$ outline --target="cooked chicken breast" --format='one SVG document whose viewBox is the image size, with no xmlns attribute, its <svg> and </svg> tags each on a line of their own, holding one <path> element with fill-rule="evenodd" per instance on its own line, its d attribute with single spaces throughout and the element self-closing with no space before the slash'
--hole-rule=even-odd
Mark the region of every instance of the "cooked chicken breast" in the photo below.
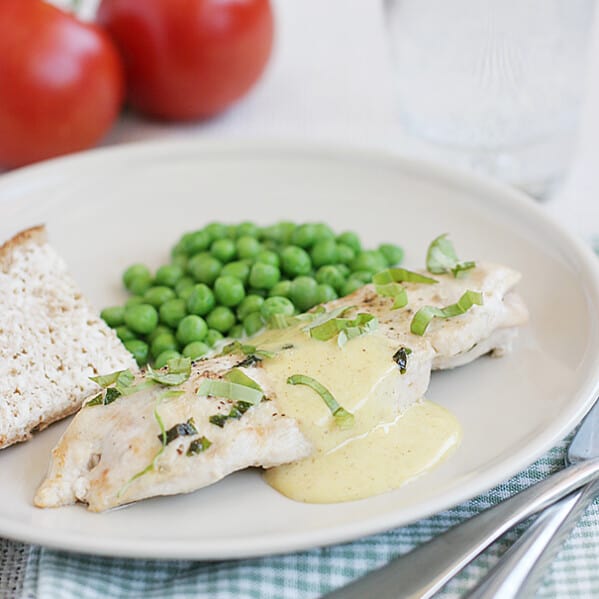
<svg viewBox="0 0 599 599">
<path fill-rule="evenodd" d="M 512 289 L 521 276 L 509 268 L 489 264 L 478 266 L 463 277 L 440 276 L 438 285 L 405 283 L 410 303 L 405 308 L 393 310 L 393 298 L 379 296 L 372 284 L 326 305 L 327 312 L 342 306 L 351 306 L 346 317 L 366 312 L 378 318 L 378 328 L 348 341 L 341 349 L 334 340 L 322 341 L 311 338 L 304 323 L 290 328 L 267 332 L 246 342 L 270 352 L 273 357 L 249 361 L 244 353 L 233 353 L 193 362 L 189 379 L 176 387 L 182 394 L 164 393 L 169 389 L 158 384 L 118 398 L 111 404 L 82 407 L 53 451 L 49 471 L 34 499 L 36 506 L 50 507 L 82 502 L 95 512 L 153 496 L 186 493 L 214 483 L 234 471 L 253 466 L 268 468 L 306 458 L 315 448 L 309 427 L 332 419 L 325 409 L 319 423 L 306 422 L 283 401 L 286 394 L 300 388 L 287 385 L 287 377 L 301 367 L 303 372 L 327 384 L 341 405 L 353 411 L 357 433 L 379 424 L 361 419 L 361 406 L 366 396 L 385 397 L 379 414 L 395 417 L 420 399 L 428 387 L 431 369 L 460 366 L 486 353 L 507 351 L 515 329 L 527 321 L 527 311 Z M 211 422 L 211 416 L 230 414 L 235 403 L 230 399 L 197 394 L 202 382 L 208 379 L 219 381 L 235 367 L 260 386 L 265 398 L 242 413 L 226 420 L 222 426 Z M 434 319 L 423 336 L 411 334 L 409 325 L 416 311 L 424 305 L 443 307 L 456 302 L 467 289 L 481 292 L 484 301 L 461 315 L 445 319 Z M 177 434 L 164 445 L 160 424 L 168 431 L 191 420 L 193 427 L 179 426 Z M 396 360 L 400 348 L 409 350 L 401 375 Z M 375 373 L 364 356 L 381 365 Z M 136 384 L 144 381 L 143 373 L 136 377 Z"/>
</svg>

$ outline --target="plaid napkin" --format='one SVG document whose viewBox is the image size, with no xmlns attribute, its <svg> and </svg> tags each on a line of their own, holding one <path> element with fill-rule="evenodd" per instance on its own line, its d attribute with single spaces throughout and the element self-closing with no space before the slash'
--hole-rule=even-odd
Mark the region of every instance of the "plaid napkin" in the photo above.
<svg viewBox="0 0 599 599">
<path fill-rule="evenodd" d="M 340 586 L 406 552 L 421 543 L 562 468 L 568 438 L 529 468 L 491 491 L 455 508 L 409 526 L 346 544 L 288 555 L 217 563 L 184 561 L 131 560 L 77 555 L 35 547 L 30 550 L 21 593 L 17 591 L 17 577 L 13 576 L 11 592 L 11 575 L 3 571 L 3 551 L 7 551 L 8 543 L 0 544 L 0 597 L 22 597 L 26 599 L 92 599 L 108 597 L 115 599 L 187 598 L 234 599 L 311 599 Z M 599 596 L 599 501 L 595 503 L 588 511 L 554 563 L 539 594 L 543 597 L 591 598 Z M 508 534 L 480 557 L 438 595 L 444 598 L 457 598 L 474 585 L 524 529 L 524 524 Z M 23 551 L 23 546 L 10 545 L 12 551 Z"/>
</svg>

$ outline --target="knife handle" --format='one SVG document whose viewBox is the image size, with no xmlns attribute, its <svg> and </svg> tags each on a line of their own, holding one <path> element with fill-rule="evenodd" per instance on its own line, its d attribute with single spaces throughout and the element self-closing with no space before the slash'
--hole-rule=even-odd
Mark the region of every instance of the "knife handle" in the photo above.
<svg viewBox="0 0 599 599">
<path fill-rule="evenodd" d="M 493 542 L 513 526 L 540 511 L 584 485 L 599 477 L 599 459 L 585 461 L 567 468 L 530 487 L 508 499 L 456 526 L 410 552 L 393 560 L 385 566 L 327 595 L 324 599 L 359 599 L 375 596 L 379 599 L 428 599 L 456 574 Z"/>
<path fill-rule="evenodd" d="M 497 597 L 504 599 L 528 599 L 535 596 L 547 570 L 580 518 L 599 492 L 599 482 L 594 482 L 579 490 L 545 510 L 512 547 L 503 555 L 498 563 L 480 583 L 467 595 L 467 599 L 491 599 Z"/>
</svg>

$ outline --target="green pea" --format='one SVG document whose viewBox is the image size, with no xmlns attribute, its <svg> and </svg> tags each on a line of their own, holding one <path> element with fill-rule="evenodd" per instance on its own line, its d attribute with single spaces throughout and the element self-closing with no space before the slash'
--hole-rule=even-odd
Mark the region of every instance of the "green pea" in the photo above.
<svg viewBox="0 0 599 599">
<path fill-rule="evenodd" d="M 146 278 L 151 278 L 151 274 L 149 270 L 145 265 L 139 263 L 129 266 L 124 272 L 122 278 L 123 283 L 126 288 L 130 290 L 131 282 L 139 277 Z"/>
<path fill-rule="evenodd" d="M 293 232 L 297 227 L 297 225 L 290 221 L 280 221 L 277 225 L 279 230 L 280 238 L 280 242 L 284 244 L 290 243 L 291 236 Z"/>
<path fill-rule="evenodd" d="M 247 335 L 250 336 L 262 329 L 264 325 L 262 316 L 260 312 L 252 312 L 246 316 L 243 320 L 243 326 Z"/>
<path fill-rule="evenodd" d="M 123 343 L 130 340 L 136 339 L 136 334 L 123 324 L 122 326 L 118 326 L 115 330 L 117 336 Z"/>
<path fill-rule="evenodd" d="M 182 239 L 171 249 L 171 257 L 173 260 L 173 262 L 176 257 L 182 257 L 187 258 L 187 256 L 185 248 Z"/>
<path fill-rule="evenodd" d="M 177 327 L 176 338 L 181 345 L 186 345 L 194 341 L 202 341 L 206 336 L 208 329 L 206 322 L 203 318 L 197 315 L 187 315 L 179 323 Z"/>
<path fill-rule="evenodd" d="M 303 249 L 292 245 L 286 247 L 281 253 L 281 259 L 282 269 L 285 274 L 290 277 L 294 277 L 298 275 L 304 275 L 310 272 L 311 268 L 311 260 L 309 254 Z"/>
<path fill-rule="evenodd" d="M 345 278 L 338 267 L 339 266 L 327 265 L 319 268 L 315 277 L 318 283 L 328 285 L 337 290 L 341 289 L 345 281 Z"/>
<path fill-rule="evenodd" d="M 344 284 L 339 295 L 344 296 L 348 295 L 352 293 L 363 286 L 363 282 L 356 278 L 350 277 Z"/>
<path fill-rule="evenodd" d="M 218 303 L 228 307 L 237 306 L 242 301 L 245 296 L 245 291 L 243 283 L 237 278 L 230 276 L 222 276 L 217 278 L 214 284 L 214 294 Z"/>
<path fill-rule="evenodd" d="M 378 250 L 383 256 L 386 262 L 387 266 L 394 266 L 400 264 L 402 261 L 404 256 L 404 252 L 402 248 L 396 245 L 392 244 L 381 244 L 378 249 Z"/>
<path fill-rule="evenodd" d="M 258 226 L 251 222 L 245 221 L 238 225 L 237 228 L 236 234 L 238 238 L 245 237 L 259 237 L 260 230 Z"/>
<path fill-rule="evenodd" d="M 208 235 L 211 242 L 228 237 L 228 226 L 218 222 L 214 222 L 207 225 L 204 230 Z"/>
<path fill-rule="evenodd" d="M 210 347 L 206 343 L 199 341 L 195 341 L 188 344 L 184 347 L 182 352 L 183 356 L 194 360 L 210 352 Z"/>
<path fill-rule="evenodd" d="M 350 265 L 351 270 L 355 272 L 356 271 L 367 270 L 374 273 L 384 270 L 387 266 L 386 262 L 382 254 L 374 250 L 367 250 L 357 255 Z"/>
<path fill-rule="evenodd" d="M 337 245 L 337 261 L 343 264 L 349 264 L 353 261 L 356 256 L 356 252 L 349 246 L 345 244 L 339 243 Z"/>
<path fill-rule="evenodd" d="M 278 225 L 269 225 L 271 226 L 264 227 L 260 229 L 259 236 L 261 239 L 275 244 L 281 242 L 282 235 L 282 231 Z"/>
<path fill-rule="evenodd" d="M 284 297 L 270 297 L 265 300 L 260 309 L 260 315 L 267 321 L 273 314 L 282 314 L 290 316 L 294 314 L 294 305 L 290 300 Z"/>
<path fill-rule="evenodd" d="M 234 259 L 236 255 L 236 246 L 234 241 L 227 238 L 218 239 L 213 242 L 210 248 L 211 254 L 217 259 L 223 263 L 227 263 Z"/>
<path fill-rule="evenodd" d="M 159 369 L 165 366 L 169 360 L 176 358 L 180 358 L 181 354 L 177 351 L 173 350 L 166 350 L 159 355 L 155 360 L 155 365 L 154 363 L 155 368 Z"/>
<path fill-rule="evenodd" d="M 251 287 L 249 287 L 247 291 L 250 294 L 260 296 L 261 298 L 265 298 L 269 295 L 268 290 L 264 289 L 259 289 Z"/>
<path fill-rule="evenodd" d="M 144 294 L 143 296 L 145 304 L 149 304 L 157 308 L 167 301 L 175 298 L 176 296 L 174 290 L 169 287 L 163 286 L 157 286 L 149 288 Z"/>
<path fill-rule="evenodd" d="M 333 300 L 337 298 L 337 294 L 335 290 L 331 285 L 324 284 L 320 284 L 317 286 L 316 299 L 317 297 L 316 303 L 319 304 L 325 303 Z"/>
<path fill-rule="evenodd" d="M 125 308 L 127 308 L 131 306 L 137 305 L 145 303 L 143 296 L 135 295 L 127 299 L 125 303 Z"/>
<path fill-rule="evenodd" d="M 152 305 L 146 304 L 140 304 L 125 308 L 124 320 L 126 325 L 134 332 L 141 334 L 149 334 L 154 330 L 158 323 L 158 314 L 156 310 Z"/>
<path fill-rule="evenodd" d="M 236 239 L 237 235 L 237 225 L 227 225 L 226 227 L 227 233 L 227 237 L 230 239 Z"/>
<path fill-rule="evenodd" d="M 100 314 L 101 318 L 105 321 L 107 325 L 113 328 L 120 326 L 124 323 L 125 306 L 111 306 L 103 309 Z"/>
<path fill-rule="evenodd" d="M 271 297 L 275 296 L 288 297 L 290 291 L 291 285 L 291 281 L 287 280 L 279 282 L 273 286 L 270 290 L 268 295 Z"/>
<path fill-rule="evenodd" d="M 143 295 L 147 289 L 151 287 L 152 283 L 152 279 L 150 275 L 140 275 L 130 280 L 129 284 L 128 289 L 131 293 L 138 295 Z"/>
<path fill-rule="evenodd" d="M 260 251 L 255 258 L 255 263 L 260 263 L 269 264 L 273 266 L 279 267 L 280 263 L 279 257 L 277 253 L 273 251 Z"/>
<path fill-rule="evenodd" d="M 147 343 L 141 340 L 136 339 L 132 339 L 125 342 L 124 344 L 127 350 L 132 354 L 136 361 L 139 366 L 142 366 L 146 364 L 148 360 L 149 349 Z"/>
<path fill-rule="evenodd" d="M 291 244 L 304 248 L 309 248 L 313 246 L 316 240 L 316 228 L 314 224 L 309 223 L 301 225 L 293 230 L 289 240 Z"/>
<path fill-rule="evenodd" d="M 219 341 L 223 339 L 224 337 L 222 333 L 214 329 L 208 329 L 204 342 L 211 347 L 215 345 Z"/>
<path fill-rule="evenodd" d="M 344 232 L 337 237 L 337 242 L 348 246 L 353 249 L 356 254 L 360 253 L 362 248 L 360 240 L 357 234 L 353 232 Z"/>
<path fill-rule="evenodd" d="M 207 254 L 201 254 L 190 259 L 188 265 L 188 271 L 197 282 L 212 285 L 220 274 L 222 267 L 222 263 L 211 255 Z"/>
<path fill-rule="evenodd" d="M 263 239 L 262 241 L 262 245 L 265 251 L 269 251 L 271 252 L 277 253 L 277 259 L 278 261 L 278 253 L 280 250 L 280 246 L 276 241 L 269 239 Z M 257 259 L 258 257 L 257 256 L 256 261 L 258 261 Z M 260 256 L 260 254 L 257 255 Z M 277 265 L 279 265 L 278 262 Z"/>
<path fill-rule="evenodd" d="M 199 253 L 205 251 L 208 247 L 211 241 L 210 235 L 204 230 L 200 230 L 184 235 L 182 239 L 183 248 L 188 256 L 194 256 Z"/>
<path fill-rule="evenodd" d="M 254 237 L 248 236 L 247 235 L 238 238 L 236 242 L 237 254 L 240 259 L 251 259 L 258 255 L 262 249 L 261 245 L 258 240 Z"/>
<path fill-rule="evenodd" d="M 351 274 L 351 278 L 353 278 L 359 280 L 364 284 L 370 283 L 372 281 L 373 273 L 370 271 L 363 270 L 361 271 L 356 271 Z"/>
<path fill-rule="evenodd" d="M 316 268 L 317 267 L 336 263 L 338 259 L 337 252 L 337 245 L 333 239 L 326 239 L 317 242 L 312 248 L 311 253 L 312 262 Z"/>
<path fill-rule="evenodd" d="M 186 302 L 182 299 L 177 298 L 169 300 L 160 306 L 159 313 L 160 321 L 171 327 L 176 327 L 181 320 L 187 315 Z"/>
<path fill-rule="evenodd" d="M 250 273 L 249 282 L 252 287 L 259 289 L 271 289 L 279 280 L 281 275 L 278 267 L 268 264 L 258 262 L 253 265 Z"/>
<path fill-rule="evenodd" d="M 331 228 L 327 225 L 323 223 L 316 223 L 315 226 L 316 242 L 326 240 L 334 239 L 335 235 Z"/>
<path fill-rule="evenodd" d="M 300 276 L 295 279 L 292 283 L 290 291 L 289 298 L 301 313 L 314 306 L 318 301 L 318 284 L 312 277 Z"/>
<path fill-rule="evenodd" d="M 229 307 L 221 306 L 217 306 L 207 315 L 207 323 L 210 328 L 215 329 L 223 334 L 228 332 L 235 323 L 236 319 L 234 314 Z"/>
<path fill-rule="evenodd" d="M 184 276 L 176 283 L 175 288 L 175 294 L 182 299 L 187 300 L 192 291 L 195 284 L 194 280 L 188 276 Z"/>
<path fill-rule="evenodd" d="M 173 256 L 172 257 L 171 261 L 172 265 L 177 266 L 182 269 L 183 272 L 185 272 L 187 268 L 187 264 L 188 260 L 187 256 L 183 254 L 177 254 Z"/>
<path fill-rule="evenodd" d="M 172 332 L 171 328 L 163 325 L 159 324 L 146 338 L 150 345 L 154 340 L 154 339 L 160 335 L 164 334 L 168 334 L 172 336 Z"/>
<path fill-rule="evenodd" d="M 178 280 L 183 276 L 184 272 L 182 267 L 172 264 L 159 267 L 155 276 L 155 283 L 159 285 L 170 287 L 174 287 Z"/>
<path fill-rule="evenodd" d="M 344 279 L 348 277 L 350 275 L 351 271 L 348 265 L 342 264 L 337 264 L 335 266 L 344 278 Z"/>
<path fill-rule="evenodd" d="M 244 328 L 242 324 L 235 324 L 229 331 L 228 336 L 232 338 L 240 338 L 244 336 Z"/>
<path fill-rule="evenodd" d="M 258 311 L 264 302 L 264 300 L 261 296 L 254 294 L 250 294 L 245 297 L 239 305 L 236 311 L 237 317 L 241 322 L 249 314 L 253 312 Z"/>
<path fill-rule="evenodd" d="M 151 343 L 151 352 L 152 356 L 156 359 L 159 355 L 165 351 L 170 350 L 178 350 L 178 344 L 176 339 L 172 332 L 168 332 L 159 335 L 155 337 Z"/>
<path fill-rule="evenodd" d="M 207 314 L 213 309 L 216 304 L 216 300 L 213 292 L 206 284 L 195 284 L 187 300 L 187 309 L 189 313 L 203 316 Z"/>
<path fill-rule="evenodd" d="M 232 276 L 239 279 L 245 284 L 249 277 L 250 270 L 250 266 L 244 261 L 235 261 L 225 265 L 221 272 L 221 276 Z"/>
</svg>

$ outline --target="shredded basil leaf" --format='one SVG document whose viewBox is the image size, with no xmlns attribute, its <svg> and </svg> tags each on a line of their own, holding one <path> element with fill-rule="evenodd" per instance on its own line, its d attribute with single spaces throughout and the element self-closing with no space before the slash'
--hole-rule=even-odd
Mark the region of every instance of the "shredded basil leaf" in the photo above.
<svg viewBox="0 0 599 599">
<path fill-rule="evenodd" d="M 474 305 L 483 305 L 483 297 L 481 293 L 468 290 L 460 297 L 457 303 L 442 308 L 438 308 L 433 306 L 424 306 L 418 310 L 412 319 L 410 328 L 412 333 L 418 335 L 423 336 L 433 318 L 451 318 L 463 314 Z"/>
<path fill-rule="evenodd" d="M 407 370 L 407 363 L 408 357 L 413 351 L 409 348 L 405 347 L 400 347 L 393 356 L 393 359 L 397 364 L 400 370 L 400 374 L 405 374 Z"/>
<path fill-rule="evenodd" d="M 188 380 L 191 373 L 191 358 L 181 357 L 183 358 L 173 358 L 167 361 L 166 368 L 166 372 L 156 371 L 149 366 L 148 367 L 147 377 L 152 380 L 163 385 L 173 386 L 178 385 Z"/>
<path fill-rule="evenodd" d="M 238 368 L 233 368 L 224 375 L 225 379 L 233 383 L 251 388 L 263 393 L 262 389 L 260 385 Z"/>
<path fill-rule="evenodd" d="M 378 295 L 385 297 L 390 297 L 394 299 L 394 303 L 391 309 L 398 309 L 406 306 L 408 302 L 407 290 L 401 284 L 394 282 L 390 283 L 380 284 L 375 284 L 375 289 Z"/>
<path fill-rule="evenodd" d="M 198 395 L 203 396 L 208 396 L 221 397 L 232 400 L 244 401 L 253 405 L 258 404 L 263 397 L 263 392 L 244 385 L 224 380 L 214 380 L 206 379 L 202 381 L 198 390 Z"/>
<path fill-rule="evenodd" d="M 115 383 L 119 375 L 126 372 L 131 372 L 127 370 L 123 370 L 119 371 L 116 371 L 112 373 L 93 377 L 89 377 L 92 381 L 97 383 L 100 387 L 106 388 Z"/>
<path fill-rule="evenodd" d="M 263 350 L 251 345 L 243 344 L 239 341 L 235 341 L 228 344 L 222 349 L 221 355 L 225 355 L 233 353 L 242 353 L 249 357 L 255 356 L 259 358 L 271 358 L 275 356 L 274 352 Z"/>
<path fill-rule="evenodd" d="M 460 262 L 454 247 L 447 234 L 443 234 L 434 239 L 429 246 L 427 253 L 426 260 L 427 270 L 434 274 L 444 274 L 450 272 L 456 277 L 462 272 L 469 270 L 475 267 L 477 263 L 470 261 Z"/>
<path fill-rule="evenodd" d="M 373 315 L 366 313 L 358 313 L 354 319 L 337 317 L 333 317 L 317 325 L 308 328 L 311 337 L 321 341 L 327 341 L 338 335 L 338 343 L 341 348 L 348 341 L 358 336 L 371 332 L 377 328 L 378 324 L 378 320 Z M 349 308 L 344 308 L 341 314 L 345 312 Z"/>
<path fill-rule="evenodd" d="M 193 435 L 198 434 L 193 418 L 189 418 L 186 422 L 176 424 L 172 427 L 166 431 L 166 445 L 181 436 Z M 162 440 L 162 436 L 158 435 L 159 440 Z"/>
<path fill-rule="evenodd" d="M 187 456 L 191 456 L 199 454 L 203 452 L 209 448 L 212 444 L 212 442 L 204 436 L 200 437 L 200 438 L 193 440 L 190 444 L 188 449 L 186 453 Z"/>
<path fill-rule="evenodd" d="M 426 276 L 416 272 L 401 268 L 390 268 L 374 275 L 372 280 L 375 285 L 382 285 L 395 282 L 396 283 L 404 282 L 428 284 L 437 284 L 438 280 Z"/>
<path fill-rule="evenodd" d="M 319 382 L 315 379 L 306 375 L 296 374 L 291 376 L 287 379 L 287 383 L 293 385 L 301 384 L 309 387 L 317 393 L 318 393 L 330 410 L 338 427 L 343 429 L 352 427 L 354 423 L 354 416 L 340 405 L 329 391 Z"/>
<path fill-rule="evenodd" d="M 86 407 L 101 405 L 107 405 L 114 402 L 116 399 L 122 395 L 119 390 L 113 387 L 110 387 L 106 389 L 105 393 L 101 393 L 96 396 L 90 401 L 84 406 Z"/>
</svg>

